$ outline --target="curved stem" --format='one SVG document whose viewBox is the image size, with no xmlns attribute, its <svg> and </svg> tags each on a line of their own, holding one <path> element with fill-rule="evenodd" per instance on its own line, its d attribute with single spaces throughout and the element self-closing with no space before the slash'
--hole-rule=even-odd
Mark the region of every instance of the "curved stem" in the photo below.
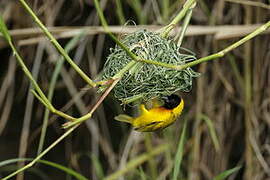
<svg viewBox="0 0 270 180">
<path fill-rule="evenodd" d="M 217 53 L 213 54 L 209 56 L 204 57 L 181 66 L 175 67 L 173 68 L 180 70 L 184 69 L 188 67 L 192 67 L 193 66 L 207 61 L 216 59 L 222 57 L 227 53 L 243 44 L 256 36 L 260 34 L 266 30 L 270 27 L 270 21 L 268 21 L 268 22 L 261 26 L 251 33 L 240 40 L 234 43 L 226 48 L 222 50 Z"/>
<path fill-rule="evenodd" d="M 91 110 L 90 112 L 83 116 L 79 118 L 74 121 L 65 123 L 63 126 L 63 128 L 68 128 L 87 120 L 88 119 L 92 117 L 92 115 L 94 112 L 99 106 L 108 95 L 110 92 L 118 82 L 121 79 L 118 79 L 114 80 L 112 84 L 108 87 L 104 93 L 100 98 L 98 101 Z"/>
</svg>

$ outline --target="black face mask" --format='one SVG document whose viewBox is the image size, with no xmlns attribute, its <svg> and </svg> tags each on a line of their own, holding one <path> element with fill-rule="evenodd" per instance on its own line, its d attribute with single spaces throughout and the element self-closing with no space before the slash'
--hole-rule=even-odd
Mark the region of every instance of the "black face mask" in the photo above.
<svg viewBox="0 0 270 180">
<path fill-rule="evenodd" d="M 164 103 L 163 107 L 167 109 L 173 109 L 179 105 L 181 103 L 182 99 L 178 96 L 174 94 L 172 94 L 172 95 L 161 98 L 163 99 L 165 103 Z"/>
</svg>

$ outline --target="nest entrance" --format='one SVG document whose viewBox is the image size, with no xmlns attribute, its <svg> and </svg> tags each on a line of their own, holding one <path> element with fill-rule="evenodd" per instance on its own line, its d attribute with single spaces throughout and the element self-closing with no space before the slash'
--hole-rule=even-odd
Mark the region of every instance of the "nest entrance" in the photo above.
<svg viewBox="0 0 270 180">
<path fill-rule="evenodd" d="M 157 97 L 169 95 L 177 91 L 189 92 L 192 87 L 192 78 L 200 75 L 196 72 L 189 68 L 179 71 L 151 64 L 147 64 L 142 62 L 138 62 L 127 72 L 126 72 L 122 78 L 114 88 L 114 96 L 125 104 L 131 100 L 138 97 L 144 101 Z M 188 62 L 195 60 L 196 58 L 192 52 L 180 47 L 172 40 L 160 37 L 159 34 L 145 30 L 141 30 L 136 32 L 129 34 L 122 39 L 122 42 L 136 55 L 143 58 L 175 65 L 182 65 Z M 108 57 L 104 67 L 102 79 L 105 80 L 111 78 L 132 60 L 123 49 L 117 46 L 111 49 L 111 53 Z M 187 54 L 180 53 L 180 51 L 183 51 Z"/>
</svg>

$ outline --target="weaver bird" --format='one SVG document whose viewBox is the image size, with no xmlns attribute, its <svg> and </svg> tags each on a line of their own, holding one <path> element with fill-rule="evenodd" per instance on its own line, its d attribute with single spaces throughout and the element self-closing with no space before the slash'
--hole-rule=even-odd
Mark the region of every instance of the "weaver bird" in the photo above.
<svg viewBox="0 0 270 180">
<path fill-rule="evenodd" d="M 155 106 L 152 108 L 148 110 L 146 109 L 144 104 L 141 104 L 140 107 L 141 114 L 137 117 L 134 118 L 124 114 L 119 115 L 115 117 L 115 121 L 116 120 L 129 123 L 134 127 L 134 130 L 144 132 L 149 132 L 158 130 L 163 129 L 174 123 L 183 110 L 184 104 L 184 100 L 180 97 L 174 94 L 162 98 L 164 102 L 164 104 L 156 107 Z"/>
</svg>

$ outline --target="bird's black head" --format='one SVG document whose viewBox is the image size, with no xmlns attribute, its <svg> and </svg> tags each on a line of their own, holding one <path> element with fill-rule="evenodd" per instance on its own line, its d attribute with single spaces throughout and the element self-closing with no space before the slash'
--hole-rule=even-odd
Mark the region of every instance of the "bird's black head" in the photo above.
<svg viewBox="0 0 270 180">
<path fill-rule="evenodd" d="M 161 98 L 164 100 L 164 103 L 163 107 L 167 109 L 173 109 L 179 105 L 181 103 L 182 99 L 178 96 L 174 94 L 172 94 L 172 95 L 164 97 Z"/>
</svg>

